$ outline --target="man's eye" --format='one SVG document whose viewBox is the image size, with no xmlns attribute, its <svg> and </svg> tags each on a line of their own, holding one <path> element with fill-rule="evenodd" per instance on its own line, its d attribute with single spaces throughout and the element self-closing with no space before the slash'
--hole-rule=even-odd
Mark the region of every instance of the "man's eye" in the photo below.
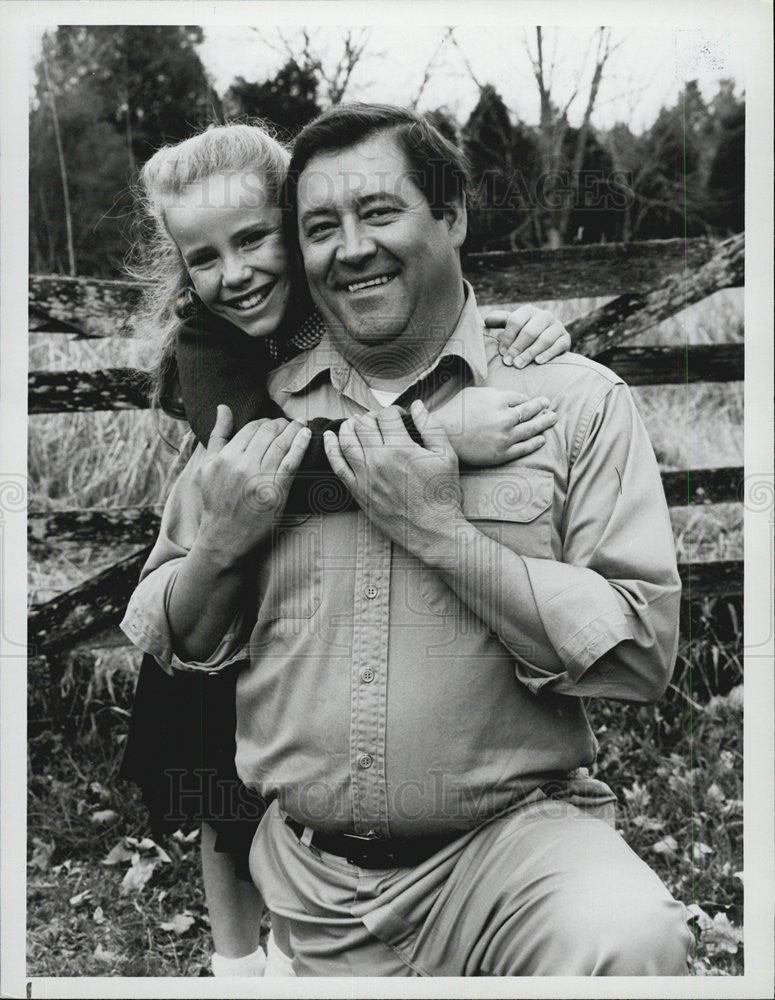
<svg viewBox="0 0 775 1000">
<path fill-rule="evenodd" d="M 306 237 L 312 239 L 323 237 L 332 231 L 334 227 L 334 223 L 327 221 L 316 222 L 306 227 Z"/>
<path fill-rule="evenodd" d="M 380 206 L 368 210 L 363 216 L 367 219 L 376 219 L 377 221 L 396 214 L 396 209 L 391 206 Z"/>
</svg>

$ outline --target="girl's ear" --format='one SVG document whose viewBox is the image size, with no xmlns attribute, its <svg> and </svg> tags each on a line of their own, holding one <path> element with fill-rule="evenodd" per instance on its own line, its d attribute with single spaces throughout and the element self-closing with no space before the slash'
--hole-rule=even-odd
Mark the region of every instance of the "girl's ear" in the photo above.
<svg viewBox="0 0 775 1000">
<path fill-rule="evenodd" d="M 456 249 L 460 249 L 465 239 L 467 232 L 467 214 L 465 198 L 452 200 L 444 206 L 444 218 L 448 226 L 452 242 Z"/>
<path fill-rule="evenodd" d="M 184 321 L 190 319 L 194 314 L 196 310 L 197 298 L 193 288 L 189 285 L 182 290 L 175 299 L 173 307 L 175 313 L 178 318 Z"/>
</svg>

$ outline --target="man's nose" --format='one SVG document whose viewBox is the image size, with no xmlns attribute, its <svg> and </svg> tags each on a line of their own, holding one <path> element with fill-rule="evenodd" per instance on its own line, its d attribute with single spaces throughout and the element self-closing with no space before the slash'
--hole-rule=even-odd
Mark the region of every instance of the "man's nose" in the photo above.
<svg viewBox="0 0 775 1000">
<path fill-rule="evenodd" d="M 376 243 L 366 228 L 357 222 L 343 224 L 341 240 L 337 249 L 337 260 L 342 263 L 351 264 L 356 264 L 376 253 Z"/>
<path fill-rule="evenodd" d="M 250 268 L 247 262 L 237 255 L 229 255 L 223 259 L 222 266 L 222 280 L 223 284 L 229 287 L 239 286 L 245 283 L 250 277 Z"/>
</svg>

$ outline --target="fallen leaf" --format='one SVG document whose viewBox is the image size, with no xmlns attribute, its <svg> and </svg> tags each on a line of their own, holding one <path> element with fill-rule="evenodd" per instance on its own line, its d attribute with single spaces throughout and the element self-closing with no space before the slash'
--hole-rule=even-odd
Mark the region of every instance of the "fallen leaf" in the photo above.
<svg viewBox="0 0 775 1000">
<path fill-rule="evenodd" d="M 160 924 L 161 930 L 169 931 L 179 935 L 186 933 L 195 922 L 195 917 L 187 912 L 178 913 L 169 921 Z"/>
<path fill-rule="evenodd" d="M 745 871 L 741 870 L 733 873 L 734 877 L 738 879 L 743 883 L 744 883 L 744 872 Z"/>
<path fill-rule="evenodd" d="M 126 847 L 125 838 L 122 838 L 111 850 L 102 862 L 105 865 L 114 865 L 131 860 L 135 852 Z"/>
<path fill-rule="evenodd" d="M 155 850 L 157 858 L 164 863 L 172 863 L 170 857 L 166 851 L 157 844 Z"/>
<path fill-rule="evenodd" d="M 78 906 L 85 901 L 91 896 L 91 890 L 87 889 L 69 898 L 69 904 L 74 907 Z"/>
<path fill-rule="evenodd" d="M 719 805 L 725 801 L 725 794 L 718 784 L 714 782 L 707 789 L 705 794 L 710 803 Z"/>
<path fill-rule="evenodd" d="M 173 839 L 180 843 L 190 844 L 196 841 L 199 837 L 200 829 L 196 828 L 188 834 L 184 834 L 180 829 L 176 830 L 172 835 Z"/>
<path fill-rule="evenodd" d="M 138 856 L 136 860 L 127 871 L 122 881 L 120 890 L 122 895 L 127 895 L 132 892 L 138 892 L 144 887 L 151 877 L 155 868 L 158 863 L 158 859 Z"/>
<path fill-rule="evenodd" d="M 629 806 L 634 809 L 644 809 L 651 802 L 651 796 L 647 787 L 635 781 L 630 789 L 624 789 L 623 794 Z"/>
<path fill-rule="evenodd" d="M 698 841 L 695 841 L 693 845 L 693 854 L 694 860 L 700 860 L 706 856 L 714 853 L 713 848 L 706 844 Z"/>
<path fill-rule="evenodd" d="M 664 822 L 658 818 L 641 815 L 635 815 L 631 820 L 634 826 L 650 832 L 660 832 L 664 827 Z"/>
<path fill-rule="evenodd" d="M 678 843 L 673 836 L 669 835 L 668 836 L 657 842 L 652 846 L 652 850 L 656 853 L 662 855 L 677 855 Z"/>
<path fill-rule="evenodd" d="M 105 826 L 113 824 L 119 817 L 117 812 L 111 809 L 107 809 L 103 810 L 100 810 L 92 814 L 89 821 L 95 826 Z"/>
<path fill-rule="evenodd" d="M 155 842 L 151 838 L 145 837 L 138 841 L 136 838 L 128 837 L 126 839 L 128 843 L 132 845 L 141 852 L 146 852 L 154 850 L 157 846 Z"/>
<path fill-rule="evenodd" d="M 105 918 L 103 910 L 101 906 L 97 906 L 93 913 L 92 917 L 93 921 L 97 924 L 101 924 L 105 922 Z"/>
<path fill-rule="evenodd" d="M 719 912 L 714 916 L 711 926 L 703 929 L 703 941 L 717 950 L 732 954 L 736 953 L 743 940 L 743 931 L 732 924 L 725 913 Z"/>
<path fill-rule="evenodd" d="M 715 695 L 710 699 L 705 708 L 706 712 L 712 714 L 718 713 L 719 711 L 730 710 L 734 712 L 742 712 L 744 705 L 744 685 L 738 685 L 725 695 Z"/>
<path fill-rule="evenodd" d="M 60 864 L 55 866 L 51 868 L 52 873 L 57 874 L 64 870 L 69 874 L 71 870 L 72 860 L 68 859 Z"/>
<path fill-rule="evenodd" d="M 29 864 L 37 868 L 42 871 L 48 869 L 55 847 L 54 842 L 46 842 L 37 837 L 33 838 L 34 849 Z"/>
<path fill-rule="evenodd" d="M 118 957 L 114 952 L 104 949 L 100 942 L 95 949 L 93 954 L 95 959 L 111 964 L 117 961 Z"/>
<path fill-rule="evenodd" d="M 712 926 L 713 922 L 709 915 L 696 904 L 694 903 L 684 907 L 685 909 L 691 917 L 696 919 L 698 928 L 702 931 Z"/>
</svg>

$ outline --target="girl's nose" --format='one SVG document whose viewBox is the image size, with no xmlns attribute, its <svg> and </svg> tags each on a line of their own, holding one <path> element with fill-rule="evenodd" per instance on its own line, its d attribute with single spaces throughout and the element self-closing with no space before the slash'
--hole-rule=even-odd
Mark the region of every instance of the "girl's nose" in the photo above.
<svg viewBox="0 0 775 1000">
<path fill-rule="evenodd" d="M 223 260 L 222 280 L 223 284 L 229 287 L 240 286 L 249 280 L 251 271 L 250 267 L 246 261 L 237 256 L 229 256 Z"/>
</svg>

